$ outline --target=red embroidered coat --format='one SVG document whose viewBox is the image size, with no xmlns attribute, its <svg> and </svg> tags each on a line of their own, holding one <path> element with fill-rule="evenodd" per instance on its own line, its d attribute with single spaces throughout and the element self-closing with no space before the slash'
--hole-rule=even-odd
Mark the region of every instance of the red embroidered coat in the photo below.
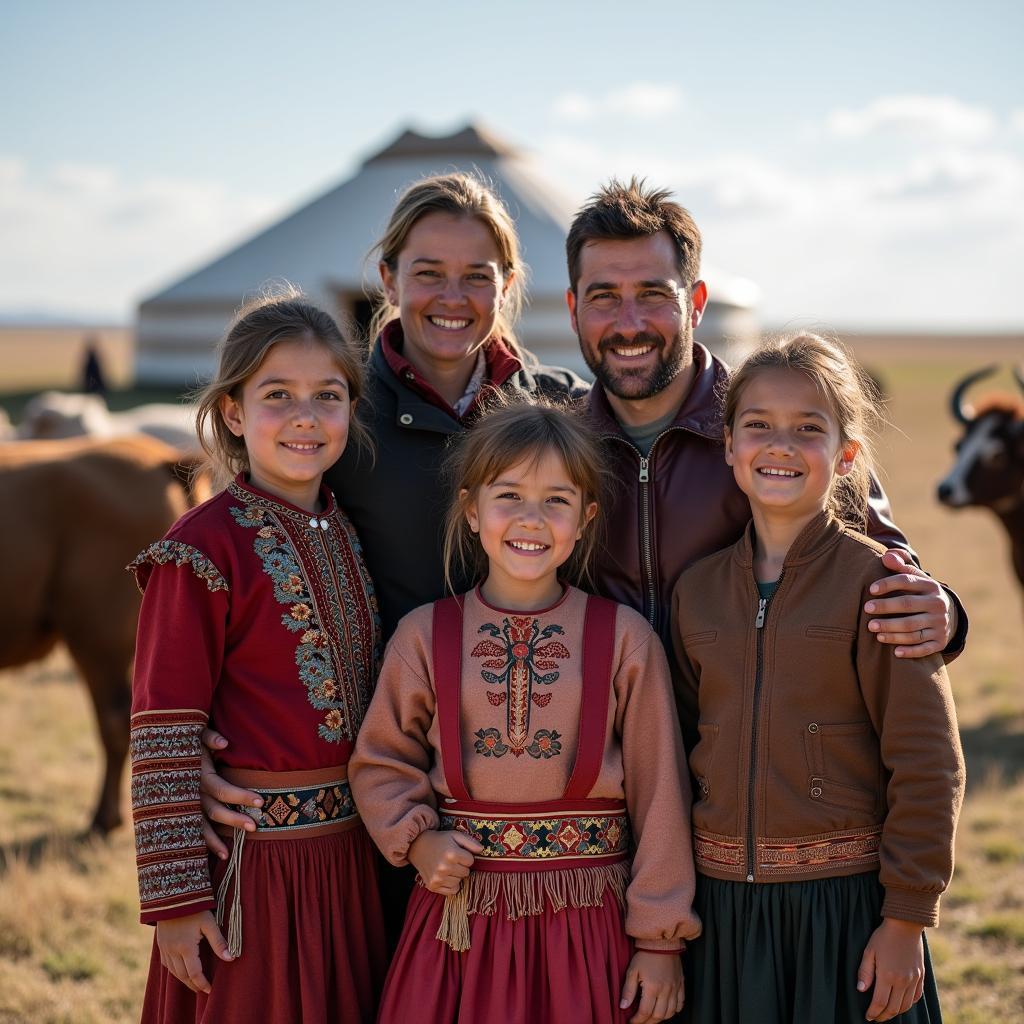
<svg viewBox="0 0 1024 1024">
<path fill-rule="evenodd" d="M 474 800 L 501 803 L 545 802 L 561 798 L 576 760 L 582 686 L 582 636 L 587 595 L 570 587 L 554 607 L 533 613 L 508 612 L 486 605 L 478 590 L 465 595 L 463 618 L 462 681 L 460 697 L 461 749 L 465 783 Z M 633 835 L 633 855 L 625 895 L 626 931 L 648 948 L 674 949 L 700 933 L 700 923 L 692 909 L 694 874 L 683 753 L 664 650 L 656 634 L 637 612 L 618 605 L 612 653 L 611 686 L 601 767 L 589 797 L 626 802 Z M 432 606 L 425 605 L 406 615 L 389 644 L 373 698 L 350 767 L 350 778 L 364 824 L 386 857 L 397 866 L 406 863 L 409 845 L 421 832 L 439 827 L 438 805 L 453 795 L 443 768 L 432 655 Z M 544 836 L 522 836 L 520 824 L 502 836 L 506 845 L 544 845 Z"/>
<path fill-rule="evenodd" d="M 200 733 L 208 721 L 232 740 L 218 758 L 226 766 L 278 772 L 345 766 L 369 700 L 379 655 L 380 629 L 376 601 L 353 528 L 327 489 L 322 492 L 325 511 L 316 516 L 254 489 L 239 477 L 225 491 L 182 517 L 162 540 L 148 547 L 130 566 L 143 592 L 134 675 L 131 743 L 132 789 L 142 921 L 148 923 L 214 908 L 199 806 Z"/>
</svg>

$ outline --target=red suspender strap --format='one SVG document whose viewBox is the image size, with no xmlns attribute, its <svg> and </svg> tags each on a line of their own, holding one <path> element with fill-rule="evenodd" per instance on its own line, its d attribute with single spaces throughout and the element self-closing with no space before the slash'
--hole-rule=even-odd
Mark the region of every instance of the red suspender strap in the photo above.
<svg viewBox="0 0 1024 1024">
<path fill-rule="evenodd" d="M 439 724 L 442 765 L 446 782 L 455 800 L 470 800 L 465 784 L 462 764 L 460 704 L 463 618 L 462 598 L 450 597 L 434 602 L 433 609 L 432 650 L 436 705 L 436 714 Z"/>
<path fill-rule="evenodd" d="M 611 685 L 611 679 L 617 604 L 607 599 L 589 595 L 587 601 L 583 634 L 583 676 L 578 745 L 572 775 L 565 790 L 564 799 L 586 799 L 597 780 L 603 760 Z"/>
</svg>

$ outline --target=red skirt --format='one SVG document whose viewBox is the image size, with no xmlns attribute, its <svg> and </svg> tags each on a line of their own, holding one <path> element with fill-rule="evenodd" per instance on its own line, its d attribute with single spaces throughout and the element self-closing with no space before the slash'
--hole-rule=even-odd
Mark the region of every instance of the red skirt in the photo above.
<svg viewBox="0 0 1024 1024">
<path fill-rule="evenodd" d="M 484 1020 L 515 1024 L 624 1024 L 635 1011 L 618 1009 L 625 975 L 634 949 L 625 932 L 622 909 L 613 894 L 606 891 L 603 906 L 552 910 L 547 902 L 542 913 L 509 921 L 503 897 L 499 896 L 493 915 L 470 914 L 470 948 L 460 954 L 436 938 L 445 899 L 417 884 L 411 898 L 401 938 L 385 983 L 378 1024 L 478 1024 Z"/>
<path fill-rule="evenodd" d="M 242 955 L 230 964 L 213 957 L 205 940 L 200 944 L 204 972 L 212 987 L 211 995 L 195 994 L 162 968 L 155 940 L 141 1024 L 301 1024 L 305 1022 L 373 1022 L 387 962 L 383 920 L 378 897 L 376 854 L 362 824 L 348 830 L 320 837 L 246 841 L 241 870 L 243 921 Z M 219 860 L 212 867 L 215 892 L 227 865 Z"/>
</svg>

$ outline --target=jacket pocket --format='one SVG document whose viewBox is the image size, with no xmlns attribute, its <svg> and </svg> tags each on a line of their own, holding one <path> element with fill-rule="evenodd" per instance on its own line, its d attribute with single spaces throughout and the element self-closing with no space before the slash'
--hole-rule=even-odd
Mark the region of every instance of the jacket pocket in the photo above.
<svg viewBox="0 0 1024 1024">
<path fill-rule="evenodd" d="M 683 637 L 682 643 L 685 649 L 705 644 L 717 642 L 718 630 L 707 630 L 689 634 Z"/>
<path fill-rule="evenodd" d="M 813 801 L 869 814 L 876 814 L 881 810 L 880 769 L 880 756 L 877 737 L 870 722 L 840 723 L 825 723 L 811 722 L 804 728 L 804 742 L 808 773 L 808 797 Z"/>
<path fill-rule="evenodd" d="M 815 639 L 839 641 L 853 641 L 856 637 L 856 631 L 840 627 L 822 626 L 817 626 L 811 625 L 806 628 L 805 636 L 810 639 Z"/>
<path fill-rule="evenodd" d="M 719 729 L 718 724 L 698 723 L 699 738 L 689 757 L 689 764 L 697 785 L 701 800 L 707 800 L 710 795 L 710 786 L 711 772 Z"/>
</svg>

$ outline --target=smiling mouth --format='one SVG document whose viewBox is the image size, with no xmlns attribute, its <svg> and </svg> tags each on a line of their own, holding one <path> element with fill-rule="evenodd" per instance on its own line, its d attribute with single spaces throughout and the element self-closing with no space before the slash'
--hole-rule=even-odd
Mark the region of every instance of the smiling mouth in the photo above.
<svg viewBox="0 0 1024 1024">
<path fill-rule="evenodd" d="M 775 467 L 762 467 L 757 470 L 757 474 L 768 476 L 786 478 L 794 478 L 804 475 L 800 472 L 795 470 Z"/>
<path fill-rule="evenodd" d="M 431 324 L 445 330 L 462 330 L 469 326 L 472 321 L 466 318 L 445 318 L 434 316 L 428 316 L 427 318 Z"/>
<path fill-rule="evenodd" d="M 656 346 L 649 344 L 625 346 L 610 347 L 610 351 L 620 358 L 636 358 L 645 355 L 654 350 Z"/>
<path fill-rule="evenodd" d="M 505 542 L 510 547 L 514 550 L 521 553 L 534 554 L 543 552 L 549 549 L 549 545 L 544 544 L 537 542 L 522 540 L 510 540 Z"/>
<path fill-rule="evenodd" d="M 324 444 L 320 442 L 282 442 L 282 445 L 290 450 L 303 452 L 319 450 Z"/>
</svg>

